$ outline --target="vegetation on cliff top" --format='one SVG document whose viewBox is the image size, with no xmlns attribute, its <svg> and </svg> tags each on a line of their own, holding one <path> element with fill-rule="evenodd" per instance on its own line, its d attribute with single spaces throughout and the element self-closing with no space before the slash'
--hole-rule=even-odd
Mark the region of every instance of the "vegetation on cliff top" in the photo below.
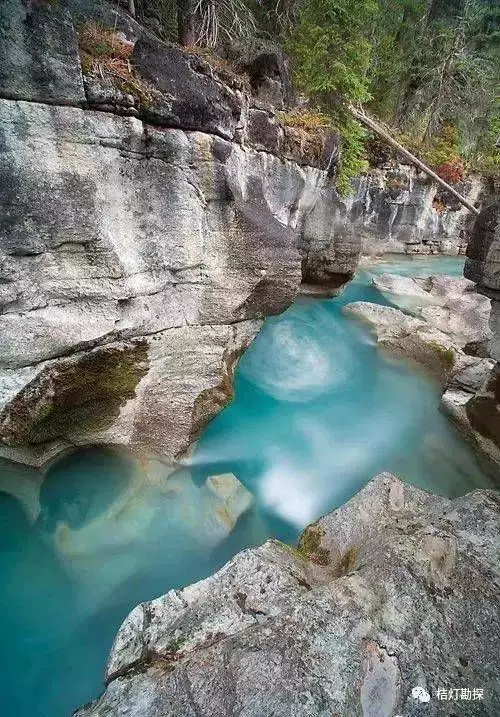
<svg viewBox="0 0 500 717">
<path fill-rule="evenodd" d="M 223 57 L 228 43 L 258 39 L 281 45 L 289 55 L 297 89 L 308 97 L 310 115 L 317 111 L 320 117 L 328 116 L 329 124 L 341 132 L 343 140 L 343 152 L 338 180 L 339 189 L 347 191 L 351 177 L 365 169 L 367 131 L 345 110 L 348 105 L 363 106 L 405 138 L 406 143 L 446 181 L 459 181 L 468 167 L 497 179 L 500 172 L 500 155 L 497 141 L 500 128 L 500 106 L 498 100 L 498 79 L 500 67 L 500 7 L 497 0 L 278 0 L 272 3 L 257 0 L 135 0 L 134 9 L 140 19 L 165 38 L 176 39 L 187 46 L 209 46 Z"/>
</svg>

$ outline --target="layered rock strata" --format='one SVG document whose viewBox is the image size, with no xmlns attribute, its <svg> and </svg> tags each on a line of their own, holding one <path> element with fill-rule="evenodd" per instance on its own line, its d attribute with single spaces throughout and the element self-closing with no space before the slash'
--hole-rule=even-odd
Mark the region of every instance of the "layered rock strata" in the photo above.
<svg viewBox="0 0 500 717">
<path fill-rule="evenodd" d="M 323 131 L 311 146 L 305 146 L 278 119 L 269 99 L 269 84 L 284 94 L 276 77 L 282 65 L 265 58 L 269 80 L 244 79 L 211 66 L 205 59 L 158 40 L 110 4 L 83 10 L 80 2 L 53 3 L 6 0 L 0 9 L 0 132 L 0 453 L 17 460 L 39 465 L 73 444 L 116 443 L 174 458 L 183 452 L 205 424 L 231 398 L 235 364 L 267 315 L 281 312 L 293 301 L 304 278 L 329 292 L 347 280 L 355 269 L 361 246 L 347 226 L 344 207 L 337 199 L 333 183 L 339 154 L 338 136 Z M 109 25 L 102 41 L 127 54 L 128 80 L 116 76 L 86 38 L 96 19 Z M 258 74 L 258 54 L 246 70 Z"/>
</svg>

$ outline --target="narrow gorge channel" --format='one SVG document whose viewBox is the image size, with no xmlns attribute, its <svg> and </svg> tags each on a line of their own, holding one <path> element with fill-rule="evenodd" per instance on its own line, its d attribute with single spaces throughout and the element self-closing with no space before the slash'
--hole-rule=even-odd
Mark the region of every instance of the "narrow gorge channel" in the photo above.
<svg viewBox="0 0 500 717">
<path fill-rule="evenodd" d="M 307 524 L 348 500 L 376 474 L 388 470 L 415 486 L 446 497 L 458 497 L 476 488 L 493 487 L 470 446 L 438 409 L 441 390 L 426 374 L 402 360 L 391 359 L 375 343 L 368 329 L 342 312 L 345 305 L 358 300 L 388 303 L 370 283 L 374 274 L 390 271 L 401 275 L 462 274 L 463 258 L 448 257 L 412 259 L 396 256 L 363 268 L 337 298 L 326 300 L 298 299 L 284 314 L 269 319 L 237 368 L 234 400 L 203 432 L 192 455 L 175 472 L 162 461 L 142 461 L 124 452 L 101 448 L 82 451 L 54 462 L 43 479 L 38 471 L 3 461 L 0 465 L 0 520 L 4 530 L 1 560 L 0 619 L 4 714 L 61 717 L 102 693 L 105 662 L 118 626 L 136 604 L 209 576 L 243 548 L 260 544 L 270 537 L 292 543 Z M 213 477 L 233 473 L 243 486 L 226 477 Z"/>
</svg>

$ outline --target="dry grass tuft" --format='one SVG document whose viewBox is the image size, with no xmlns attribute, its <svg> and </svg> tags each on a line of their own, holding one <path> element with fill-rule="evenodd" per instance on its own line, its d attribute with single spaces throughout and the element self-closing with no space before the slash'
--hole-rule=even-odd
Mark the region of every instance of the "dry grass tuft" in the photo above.
<svg viewBox="0 0 500 717">
<path fill-rule="evenodd" d="M 308 161 L 320 161 L 324 150 L 326 136 L 328 131 L 331 127 L 331 122 L 329 118 L 320 112 L 297 108 L 283 112 L 278 112 L 277 117 L 283 127 L 286 141 L 286 143 L 292 151 L 298 151 L 303 158 Z"/>
<path fill-rule="evenodd" d="M 195 46 L 185 48 L 188 53 L 196 56 L 205 61 L 221 80 L 230 86 L 243 91 L 250 91 L 250 79 L 246 73 L 239 72 L 237 67 L 234 63 L 215 54 L 211 48 Z"/>
<path fill-rule="evenodd" d="M 135 70 L 130 61 L 130 57 L 134 48 L 134 43 L 124 40 L 118 36 L 116 32 L 93 22 L 88 22 L 81 27 L 78 32 L 80 54 L 84 73 L 103 78 L 109 76 L 117 88 L 124 93 L 134 95 L 142 104 L 149 104 L 154 100 L 155 91 Z"/>
<path fill-rule="evenodd" d="M 85 52 L 92 57 L 96 59 L 101 58 L 110 58 L 115 59 L 128 60 L 134 48 L 134 44 L 124 40 L 118 36 L 116 32 L 103 26 L 93 22 L 88 22 L 80 27 L 78 34 L 80 50 Z"/>
<path fill-rule="evenodd" d="M 285 112 L 281 112 L 277 113 L 278 119 L 283 125 L 308 132 L 315 132 L 321 129 L 326 129 L 331 127 L 331 121 L 326 115 L 318 111 L 296 108 Z"/>
</svg>

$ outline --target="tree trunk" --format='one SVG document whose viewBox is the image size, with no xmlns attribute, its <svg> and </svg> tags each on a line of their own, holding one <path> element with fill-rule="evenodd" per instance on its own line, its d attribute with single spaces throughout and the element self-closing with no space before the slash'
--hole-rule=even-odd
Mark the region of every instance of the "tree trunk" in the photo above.
<svg viewBox="0 0 500 717">
<path fill-rule="evenodd" d="M 135 18 L 136 16 L 135 4 L 135 0 L 128 0 L 128 10 L 131 16 Z"/>
<path fill-rule="evenodd" d="M 185 47 L 191 47 L 196 44 L 195 19 L 195 10 L 196 6 L 194 0 L 177 0 L 178 39 L 179 43 Z"/>
<path fill-rule="evenodd" d="M 464 206 L 475 215 L 479 215 L 479 210 L 475 207 L 465 198 L 420 160 L 389 135 L 379 124 L 362 112 L 349 105 L 347 109 L 356 119 L 377 134 L 409 161 L 430 177 L 451 194 Z"/>
</svg>

